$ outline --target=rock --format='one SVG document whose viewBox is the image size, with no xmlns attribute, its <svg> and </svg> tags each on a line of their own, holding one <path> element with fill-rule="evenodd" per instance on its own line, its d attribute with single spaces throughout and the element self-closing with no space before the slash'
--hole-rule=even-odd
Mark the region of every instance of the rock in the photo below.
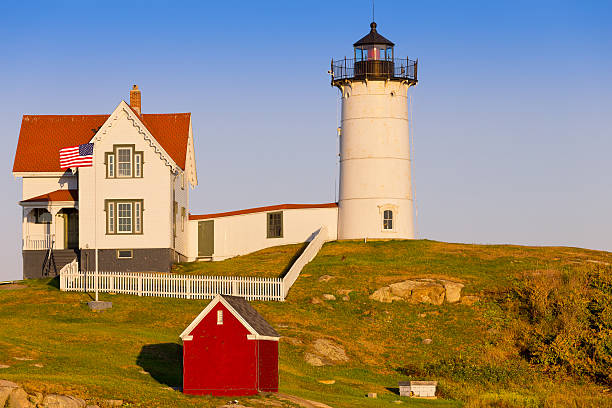
<svg viewBox="0 0 612 408">
<path fill-rule="evenodd" d="M 377 398 L 377 393 L 368 393 L 367 396 L 369 398 Z"/>
<path fill-rule="evenodd" d="M 317 280 L 320 282 L 327 282 L 336 277 L 328 275 L 323 275 Z"/>
<path fill-rule="evenodd" d="M 328 300 L 328 301 L 332 300 L 336 300 L 336 297 L 332 294 L 323 294 L 322 296 L 324 300 Z"/>
<path fill-rule="evenodd" d="M 8 365 L 0 364 L 0 369 L 3 369 L 11 367 Z"/>
<path fill-rule="evenodd" d="M 335 384 L 336 381 L 334 380 L 318 380 L 318 382 L 324 384 L 328 385 L 332 385 Z"/>
<path fill-rule="evenodd" d="M 455 303 L 459 301 L 461 297 L 461 291 L 464 286 L 463 284 L 456 282 L 449 281 L 445 280 L 441 280 L 445 290 L 446 302 L 451 303 Z"/>
<path fill-rule="evenodd" d="M 443 286 L 439 284 L 430 282 L 420 282 L 412 291 L 410 298 L 410 302 L 421 303 L 430 303 L 436 305 L 440 305 L 444 302 L 445 290 Z"/>
<path fill-rule="evenodd" d="M 460 303 L 466 305 L 470 306 L 479 301 L 480 299 L 478 296 L 468 295 L 462 297 Z"/>
<path fill-rule="evenodd" d="M 1 387 L 14 388 L 18 388 L 19 386 L 19 385 L 13 382 L 5 380 L 0 380 L 0 389 Z"/>
<path fill-rule="evenodd" d="M 393 295 L 391 292 L 390 288 L 385 286 L 377 290 L 371 295 L 369 297 L 370 299 L 386 303 L 390 303 L 395 300 L 402 300 L 402 298 L 398 296 Z"/>
<path fill-rule="evenodd" d="M 35 392 L 34 395 L 30 395 L 29 398 L 29 399 L 34 405 L 41 404 L 44 398 L 43 394 L 39 392 Z"/>
<path fill-rule="evenodd" d="M 13 389 L 12 387 L 0 387 L 0 407 L 4 407 L 7 400 Z"/>
<path fill-rule="evenodd" d="M 351 289 L 339 289 L 341 290 L 337 290 L 337 294 L 342 295 L 349 295 L 349 294 L 354 291 Z"/>
<path fill-rule="evenodd" d="M 318 339 L 313 342 L 312 346 L 315 354 L 324 357 L 324 359 L 335 363 L 345 362 L 349 360 L 343 347 L 339 344 L 329 339 Z"/>
<path fill-rule="evenodd" d="M 349 296 L 346 296 L 346 295 L 342 297 L 342 300 L 345 301 L 350 301 L 350 300 Z"/>
<path fill-rule="evenodd" d="M 44 397 L 42 402 L 42 406 L 46 408 L 82 408 L 87 405 L 85 401 L 81 399 L 70 396 L 61 395 L 53 394 L 49 394 Z"/>
<path fill-rule="evenodd" d="M 425 313 L 420 313 L 418 316 L 421 318 L 424 318 L 428 315 Z"/>
<path fill-rule="evenodd" d="M 393 295 L 398 296 L 405 299 L 409 299 L 412 295 L 412 291 L 418 286 L 424 284 L 424 282 L 422 282 L 411 280 L 407 280 L 405 281 L 396 283 L 389 285 L 390 290 Z"/>
<path fill-rule="evenodd" d="M 422 343 L 428 345 L 432 343 L 434 341 L 430 338 L 426 338 L 422 340 Z"/>
<path fill-rule="evenodd" d="M 32 361 L 33 359 L 34 358 L 26 357 L 13 357 L 13 359 L 20 361 Z"/>
<path fill-rule="evenodd" d="M 140 370 L 139 373 L 145 375 L 149 375 L 149 372 L 148 372 L 144 370 Z"/>
<path fill-rule="evenodd" d="M 321 358 L 312 353 L 308 352 L 306 352 L 304 356 L 305 361 L 309 364 L 317 367 L 326 365 L 325 364 Z"/>
<path fill-rule="evenodd" d="M 318 304 L 322 303 L 322 300 L 317 297 L 313 297 L 310 301 L 311 304 Z"/>
<path fill-rule="evenodd" d="M 35 363 L 37 364 L 33 364 L 32 366 L 38 368 L 42 368 L 43 366 L 43 364 L 39 363 Z"/>
<path fill-rule="evenodd" d="M 397 404 L 401 404 L 404 403 L 400 400 L 394 400 L 393 403 Z"/>
<path fill-rule="evenodd" d="M 105 400 L 104 402 L 104 405 L 110 408 L 111 407 L 119 407 L 123 405 L 123 400 L 113 399 L 109 400 Z"/>
<path fill-rule="evenodd" d="M 6 408 L 34 408 L 34 404 L 31 403 L 28 399 L 28 394 L 21 388 L 13 388 L 10 394 L 6 403 Z"/>
</svg>

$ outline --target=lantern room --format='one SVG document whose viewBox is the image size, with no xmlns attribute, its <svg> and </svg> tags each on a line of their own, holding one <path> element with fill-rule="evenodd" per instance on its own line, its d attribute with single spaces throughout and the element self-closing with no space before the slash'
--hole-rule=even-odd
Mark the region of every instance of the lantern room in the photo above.
<svg viewBox="0 0 612 408">
<path fill-rule="evenodd" d="M 354 54 L 356 63 L 357 62 L 378 60 L 393 61 L 393 51 L 394 43 L 385 38 L 376 31 L 377 24 L 373 21 L 370 25 L 371 29 L 370 33 L 362 38 L 354 44 Z"/>
<path fill-rule="evenodd" d="M 370 25 L 370 32 L 365 36 L 353 44 L 354 48 L 354 59 L 345 58 L 336 60 L 332 60 L 332 66 L 330 72 L 332 79 L 332 85 L 338 85 L 345 80 L 400 80 L 415 84 L 417 80 L 416 76 L 417 62 L 406 58 L 395 58 L 394 49 L 395 44 L 377 32 L 377 24 L 373 21 Z"/>
</svg>

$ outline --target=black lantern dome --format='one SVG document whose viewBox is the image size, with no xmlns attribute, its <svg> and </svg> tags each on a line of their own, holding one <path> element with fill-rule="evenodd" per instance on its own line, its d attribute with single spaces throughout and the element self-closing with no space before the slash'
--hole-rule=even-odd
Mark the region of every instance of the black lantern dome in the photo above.
<svg viewBox="0 0 612 408">
<path fill-rule="evenodd" d="M 370 25 L 370 32 L 359 40 L 353 44 L 354 48 L 354 59 L 332 60 L 332 68 L 330 72 L 332 75 L 332 86 L 339 80 L 382 79 L 389 79 L 406 80 L 412 83 L 417 83 L 416 74 L 417 62 L 407 59 L 395 59 L 394 54 L 394 43 L 389 40 L 377 32 L 377 24 L 373 21 Z"/>
</svg>

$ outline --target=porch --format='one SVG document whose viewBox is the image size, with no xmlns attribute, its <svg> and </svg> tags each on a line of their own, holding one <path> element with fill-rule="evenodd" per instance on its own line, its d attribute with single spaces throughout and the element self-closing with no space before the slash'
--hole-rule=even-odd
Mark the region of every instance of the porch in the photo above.
<svg viewBox="0 0 612 408">
<path fill-rule="evenodd" d="M 78 212 L 78 190 L 59 190 L 44 195 L 21 201 L 23 211 L 22 250 L 27 251 L 36 251 L 74 249 L 78 249 L 79 244 L 78 233 L 79 229 Z"/>
</svg>

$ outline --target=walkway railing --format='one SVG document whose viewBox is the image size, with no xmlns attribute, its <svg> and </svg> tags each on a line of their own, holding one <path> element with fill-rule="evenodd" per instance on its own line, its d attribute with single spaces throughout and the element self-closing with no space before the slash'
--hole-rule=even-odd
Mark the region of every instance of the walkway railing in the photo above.
<svg viewBox="0 0 612 408">
<path fill-rule="evenodd" d="M 298 278 L 301 271 L 307 263 L 308 264 L 315 257 L 328 237 L 327 227 L 323 226 L 314 234 L 314 236 L 304 251 L 291 267 L 283 279 L 283 287 L 284 289 L 283 298 L 286 298 L 289 290 Z"/>
<path fill-rule="evenodd" d="M 28 234 L 23 240 L 23 250 L 46 250 L 53 247 L 55 240 L 55 234 Z"/>
</svg>

